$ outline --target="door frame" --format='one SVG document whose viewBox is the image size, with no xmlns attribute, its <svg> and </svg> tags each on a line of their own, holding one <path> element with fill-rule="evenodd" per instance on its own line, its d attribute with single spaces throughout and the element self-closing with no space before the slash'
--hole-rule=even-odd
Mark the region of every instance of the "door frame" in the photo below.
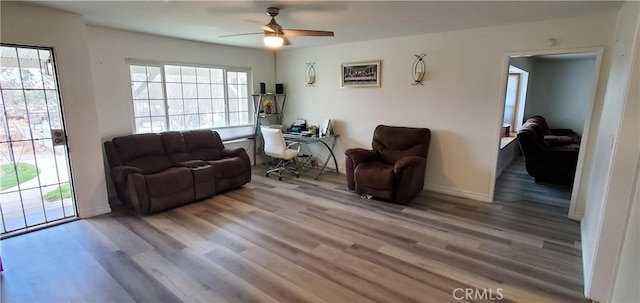
<svg viewBox="0 0 640 303">
<path fill-rule="evenodd" d="M 592 84 L 592 89 L 588 103 L 587 108 L 578 158 L 576 171 L 574 179 L 568 215 L 569 219 L 580 221 L 584 213 L 584 209 L 578 209 L 578 201 L 580 188 L 588 181 L 585 175 L 583 176 L 585 160 L 590 140 L 590 130 L 592 121 L 597 120 L 593 118 L 595 102 L 598 92 L 598 85 L 603 57 L 604 47 L 588 47 L 584 48 L 556 49 L 513 52 L 505 53 L 503 60 L 503 66 L 501 70 L 501 101 L 498 107 L 498 113 L 494 129 L 499 130 L 502 124 L 502 116 L 504 112 L 504 99 L 506 95 L 506 86 L 508 78 L 509 62 L 511 57 L 518 56 L 531 56 L 560 54 L 579 53 L 595 53 L 596 56 Z M 494 201 L 497 171 L 497 164 L 499 149 L 495 148 L 492 173 L 490 183 L 490 201 Z M 495 130 L 495 147 L 499 147 L 500 137 L 500 132 Z"/>
<path fill-rule="evenodd" d="M 67 133 L 68 127 L 65 116 L 65 108 L 63 98 L 59 68 L 56 52 L 56 46 L 26 43 L 1 42 L 1 46 L 39 50 L 46 49 L 51 53 L 51 63 L 53 67 L 53 75 L 55 79 L 56 91 L 58 99 L 58 104 L 60 111 L 60 122 L 62 126 L 65 139 L 65 152 L 64 156 L 66 160 L 69 177 L 68 183 L 71 187 L 72 203 L 75 215 L 58 219 L 52 221 L 48 221 L 16 230 L 6 232 L 0 236 L 0 239 L 4 239 L 53 226 L 80 219 L 79 206 L 76 191 L 75 181 L 73 171 L 73 166 Z"/>
</svg>

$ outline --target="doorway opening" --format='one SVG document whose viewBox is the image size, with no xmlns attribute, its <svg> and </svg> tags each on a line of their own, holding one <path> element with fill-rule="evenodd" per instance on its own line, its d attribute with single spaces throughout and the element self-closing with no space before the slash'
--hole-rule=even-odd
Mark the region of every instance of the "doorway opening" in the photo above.
<svg viewBox="0 0 640 303">
<path fill-rule="evenodd" d="M 77 216 L 64 124 L 53 50 L 49 48 L 6 44 L 0 44 L 0 51 L 0 237 L 3 238 L 72 218 Z"/>
<path fill-rule="evenodd" d="M 502 127 L 500 129 L 501 143 L 499 147 L 494 190 L 494 200 L 508 202 L 524 201 L 536 205 L 544 205 L 557 208 L 572 219 L 580 219 L 581 214 L 576 213 L 576 198 L 575 191 L 579 184 L 587 137 L 595 94 L 600 60 L 600 52 L 595 50 L 565 52 L 561 51 L 533 54 L 520 54 L 509 57 L 509 68 L 506 74 Z"/>
</svg>

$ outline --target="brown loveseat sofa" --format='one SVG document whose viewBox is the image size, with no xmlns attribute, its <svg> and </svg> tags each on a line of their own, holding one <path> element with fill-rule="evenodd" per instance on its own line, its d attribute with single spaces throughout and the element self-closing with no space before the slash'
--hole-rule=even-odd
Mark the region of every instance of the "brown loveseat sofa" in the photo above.
<svg viewBox="0 0 640 303">
<path fill-rule="evenodd" d="M 243 148 L 231 149 L 225 148 L 217 132 L 209 130 L 197 130 L 182 132 L 167 132 L 159 134 L 140 134 L 118 137 L 104 143 L 106 153 L 110 168 L 110 173 L 119 199 L 126 205 L 141 214 L 147 214 L 167 209 L 215 195 L 215 194 L 239 187 L 251 181 L 251 166 L 249 157 Z"/>
</svg>

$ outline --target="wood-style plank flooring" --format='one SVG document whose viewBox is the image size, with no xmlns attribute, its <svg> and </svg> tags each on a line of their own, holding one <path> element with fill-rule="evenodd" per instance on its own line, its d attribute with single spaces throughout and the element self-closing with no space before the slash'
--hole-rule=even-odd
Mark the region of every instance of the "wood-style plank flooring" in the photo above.
<svg viewBox="0 0 640 303">
<path fill-rule="evenodd" d="M 444 302 L 500 300 L 510 302 L 543 302 L 584 301 L 579 227 L 555 206 L 541 206 L 527 201 L 486 203 L 425 193 L 406 206 L 364 199 L 347 190 L 343 174 L 328 173 L 313 181 L 309 171 L 298 179 L 288 176 L 282 181 L 266 178 L 258 168 L 252 182 L 241 189 L 155 215 L 140 217 L 121 209 L 107 215 L 73 222 L 0 241 L 5 269 L 1 276 L 2 302 L 343 302 Z M 468 288 L 475 296 L 463 296 Z"/>
<path fill-rule="evenodd" d="M 535 182 L 534 178 L 528 175 L 525 166 L 524 158 L 520 155 L 511 163 L 496 182 L 495 195 L 494 200 L 504 202 L 512 202 L 522 204 L 541 204 L 547 206 L 555 207 L 561 212 L 568 214 L 571 196 L 571 187 L 546 183 Z"/>
</svg>

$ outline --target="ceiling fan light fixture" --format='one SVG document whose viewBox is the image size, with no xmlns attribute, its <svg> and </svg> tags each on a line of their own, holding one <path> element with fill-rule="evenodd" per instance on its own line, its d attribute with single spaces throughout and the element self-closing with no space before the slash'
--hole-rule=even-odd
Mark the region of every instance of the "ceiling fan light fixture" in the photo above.
<svg viewBox="0 0 640 303">
<path fill-rule="evenodd" d="M 264 40 L 264 44 L 266 47 L 275 48 L 282 47 L 284 40 L 281 35 L 276 34 L 272 34 L 266 33 L 263 42 Z"/>
</svg>

